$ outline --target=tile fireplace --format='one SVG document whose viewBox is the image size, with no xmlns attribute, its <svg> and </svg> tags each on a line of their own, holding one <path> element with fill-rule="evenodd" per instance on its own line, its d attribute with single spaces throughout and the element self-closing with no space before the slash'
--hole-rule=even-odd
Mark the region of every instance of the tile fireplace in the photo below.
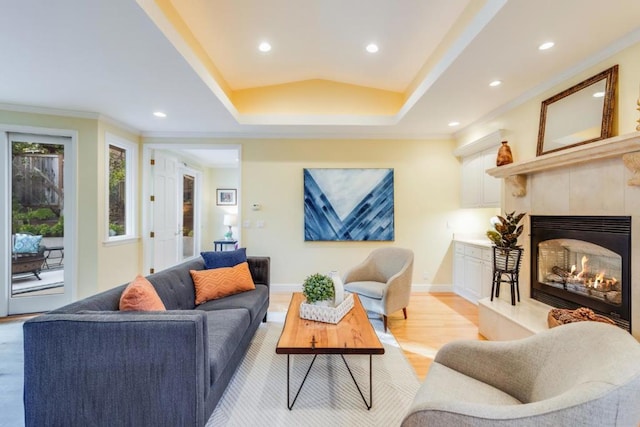
<svg viewBox="0 0 640 427">
<path fill-rule="evenodd" d="M 555 307 L 574 309 L 580 307 L 587 307 L 614 320 L 622 329 L 631 330 L 631 216 L 542 216 L 532 215 L 530 219 L 531 245 L 530 294 L 533 299 Z"/>
<path fill-rule="evenodd" d="M 547 329 L 547 317 L 549 309 L 562 303 L 572 306 L 591 306 L 594 311 L 618 318 L 620 325 L 627 323 L 634 337 L 640 341 L 640 269 L 638 259 L 640 252 L 640 182 L 640 150 L 640 132 L 632 132 L 607 139 L 528 159 L 487 170 L 488 175 L 505 179 L 502 208 L 506 212 L 528 212 L 529 216 L 583 218 L 622 219 L 627 222 L 622 251 L 612 245 L 611 240 L 621 239 L 619 232 L 598 242 L 589 240 L 591 233 L 599 229 L 592 224 L 584 225 L 579 230 L 571 230 L 568 225 L 555 223 L 545 228 L 543 240 L 550 240 L 543 247 L 549 259 L 556 257 L 550 266 L 538 266 L 538 241 L 531 243 L 535 233 L 530 229 L 531 221 L 527 221 L 521 243 L 525 249 L 520 278 L 521 304 L 513 309 L 505 300 L 496 304 L 486 301 L 480 306 L 480 327 L 489 339 L 515 339 Z M 615 230 L 613 226 L 600 227 L 600 231 Z M 585 256 L 585 273 L 579 274 L 583 269 L 583 256 Z M 562 235 L 556 232 L 565 230 L 571 233 Z M 552 242 L 561 238 L 572 241 Z M 552 301 L 539 301 L 545 297 Z"/>
</svg>

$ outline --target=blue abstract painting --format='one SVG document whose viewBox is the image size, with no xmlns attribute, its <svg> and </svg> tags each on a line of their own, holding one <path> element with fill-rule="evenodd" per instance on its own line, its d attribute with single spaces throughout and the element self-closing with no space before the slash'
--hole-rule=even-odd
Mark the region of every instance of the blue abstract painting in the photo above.
<svg viewBox="0 0 640 427">
<path fill-rule="evenodd" d="M 305 241 L 394 241 L 394 169 L 304 169 L 304 213 Z"/>
</svg>

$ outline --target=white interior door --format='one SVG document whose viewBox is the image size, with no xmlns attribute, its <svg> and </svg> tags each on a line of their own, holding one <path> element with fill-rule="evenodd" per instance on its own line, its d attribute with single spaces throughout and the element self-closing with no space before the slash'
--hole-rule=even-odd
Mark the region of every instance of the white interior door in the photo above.
<svg viewBox="0 0 640 427">
<path fill-rule="evenodd" d="M 153 258 L 152 267 L 155 272 L 168 268 L 176 264 L 182 259 L 180 254 L 182 233 L 177 207 L 183 204 L 177 200 L 179 192 L 177 162 L 172 158 L 167 156 L 156 150 L 154 154 L 154 166 L 152 166 L 153 191 L 152 195 L 155 200 L 151 203 L 153 223 L 152 231 L 154 235 L 153 240 Z"/>
</svg>

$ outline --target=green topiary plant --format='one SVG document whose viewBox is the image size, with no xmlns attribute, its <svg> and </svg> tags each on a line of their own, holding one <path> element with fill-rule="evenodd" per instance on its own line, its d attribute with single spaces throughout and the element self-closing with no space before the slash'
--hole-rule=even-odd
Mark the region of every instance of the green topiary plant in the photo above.
<svg viewBox="0 0 640 427">
<path fill-rule="evenodd" d="M 311 304 L 318 301 L 331 300 L 334 298 L 334 284 L 331 277 L 317 273 L 307 277 L 303 283 L 303 293 L 308 303 Z"/>
<path fill-rule="evenodd" d="M 489 239 L 493 242 L 495 246 L 502 248 L 519 248 L 517 241 L 523 230 L 523 225 L 518 225 L 526 213 L 521 213 L 515 216 L 515 212 L 507 213 L 505 217 L 499 216 L 492 218 L 492 223 L 494 227 L 494 230 L 488 230 L 486 234 Z"/>
</svg>

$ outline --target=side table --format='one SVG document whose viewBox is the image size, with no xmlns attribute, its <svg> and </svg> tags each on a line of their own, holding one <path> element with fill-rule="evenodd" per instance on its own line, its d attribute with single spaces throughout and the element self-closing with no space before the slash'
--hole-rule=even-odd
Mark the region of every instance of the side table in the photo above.
<svg viewBox="0 0 640 427">
<path fill-rule="evenodd" d="M 236 240 L 229 240 L 223 239 L 225 240 L 215 240 L 214 243 L 214 251 L 218 251 L 233 250 L 237 248 L 237 245 L 238 241 Z"/>
<path fill-rule="evenodd" d="M 62 267 L 64 260 L 64 246 L 46 246 L 45 249 L 45 265 L 48 270 L 52 267 Z M 58 252 L 58 256 L 52 256 L 53 252 Z M 52 260 L 56 260 L 56 263 L 51 262 Z"/>
</svg>

